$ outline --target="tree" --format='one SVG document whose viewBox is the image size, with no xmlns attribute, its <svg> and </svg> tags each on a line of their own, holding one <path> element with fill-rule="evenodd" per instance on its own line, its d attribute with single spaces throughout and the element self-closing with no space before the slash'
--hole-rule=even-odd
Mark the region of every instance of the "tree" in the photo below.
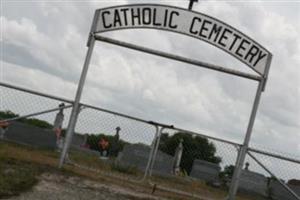
<svg viewBox="0 0 300 200">
<path fill-rule="evenodd" d="M 45 128 L 50 129 L 54 127 L 49 123 L 43 120 L 38 119 L 34 118 L 28 118 L 30 119 L 24 118 L 16 120 L 20 122 L 21 122 L 34 126 L 41 128 Z M 19 117 L 19 115 L 12 112 L 13 111 L 6 110 L 8 111 L 0 111 L 0 119 L 8 119 L 12 118 Z"/>
<path fill-rule="evenodd" d="M 159 147 L 160 150 L 172 156 L 174 156 L 177 146 L 179 145 L 180 139 L 183 139 L 183 150 L 181 162 L 180 167 L 188 174 L 190 173 L 195 159 L 199 159 L 218 164 L 221 162 L 221 158 L 216 156 L 215 155 L 216 151 L 216 147 L 213 143 L 208 141 L 208 139 L 197 136 L 194 137 L 190 134 L 185 133 L 181 132 L 178 132 L 171 136 L 167 134 L 162 134 L 161 139 L 161 141 Z"/>
<path fill-rule="evenodd" d="M 0 111 L 0 119 L 8 119 L 20 116 L 8 110 L 5 111 Z"/>
</svg>

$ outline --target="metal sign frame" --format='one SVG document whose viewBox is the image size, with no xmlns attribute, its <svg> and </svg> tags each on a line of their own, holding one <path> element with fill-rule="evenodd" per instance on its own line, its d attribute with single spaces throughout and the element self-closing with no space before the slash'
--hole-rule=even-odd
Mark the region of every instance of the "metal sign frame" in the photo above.
<svg viewBox="0 0 300 200">
<path fill-rule="evenodd" d="M 272 54 L 259 44 L 252 39 L 236 29 L 221 21 L 201 13 L 177 7 L 158 4 L 128 4 L 130 5 L 115 6 L 96 10 L 90 32 L 87 44 L 88 48 L 77 90 L 76 95 L 71 114 L 66 135 L 66 141 L 60 158 L 59 167 L 62 167 L 72 140 L 73 135 L 78 115 L 80 111 L 80 101 L 82 92 L 91 58 L 95 43 L 95 41 L 100 41 L 150 54 L 155 55 L 200 67 L 202 67 L 221 72 L 253 80 L 258 81 L 258 85 L 246 133 L 243 144 L 240 149 L 236 163 L 236 166 L 230 187 L 228 199 L 233 200 L 235 197 L 237 192 L 239 181 L 246 155 L 248 149 L 252 131 L 262 92 L 264 91 L 272 58 Z M 165 52 L 159 51 L 125 42 L 101 36 L 96 33 L 101 32 L 105 32 L 105 30 L 99 29 L 99 22 L 101 28 L 101 22 L 103 25 L 103 17 L 100 16 L 101 11 L 108 11 L 108 10 L 121 8 L 125 9 L 142 8 L 142 7 L 161 8 L 175 10 L 178 12 L 182 12 L 189 15 L 205 17 L 228 27 L 250 40 L 268 53 L 263 74 L 254 69 L 246 63 L 249 67 L 256 71 L 260 75 L 254 75 L 226 68 L 216 65 L 172 54 Z M 152 26 L 140 26 L 138 27 L 123 27 L 126 28 L 156 28 Z M 162 29 L 163 30 L 171 31 L 191 36 L 182 32 L 174 30 Z M 117 28 L 112 30 L 118 30 L 123 28 Z M 211 42 L 205 41 L 213 45 Z M 238 59 L 243 62 L 239 57 Z"/>
</svg>

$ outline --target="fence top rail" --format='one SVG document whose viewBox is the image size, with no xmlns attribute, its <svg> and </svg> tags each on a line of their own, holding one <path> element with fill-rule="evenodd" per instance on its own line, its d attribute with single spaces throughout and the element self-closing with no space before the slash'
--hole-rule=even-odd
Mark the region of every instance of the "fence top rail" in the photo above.
<svg viewBox="0 0 300 200">
<path fill-rule="evenodd" d="M 249 151 L 251 152 L 260 154 L 275 158 L 276 158 L 287 161 L 292 162 L 299 164 L 300 164 L 300 160 L 294 158 L 290 158 L 285 156 L 273 153 L 272 153 L 265 151 L 260 150 L 253 148 L 249 147 L 248 150 Z"/>
<path fill-rule="evenodd" d="M 1 82 L 0 81 L 0 86 L 3 86 L 4 87 L 13 89 L 24 92 L 36 95 L 48 98 L 55 100 L 62 101 L 64 102 L 73 104 L 73 100 L 71 100 L 64 98 L 52 95 L 47 94 L 40 92 L 32 90 L 18 86 L 15 86 L 7 83 Z"/>
<path fill-rule="evenodd" d="M 82 105 L 84 107 L 97 110 L 100 111 L 108 113 L 115 115 L 116 115 L 126 118 L 130 119 L 144 123 L 151 124 L 149 121 L 139 118 L 131 116 L 121 113 L 112 111 L 102 108 L 101 108 L 94 106 L 83 103 L 79 104 Z"/>
<path fill-rule="evenodd" d="M 184 132 L 190 134 L 194 134 L 198 136 L 207 138 L 213 140 L 229 144 L 239 147 L 242 145 L 236 142 L 230 141 L 216 137 L 206 135 L 202 133 L 191 131 L 184 129 L 173 127 L 165 127 L 167 128 L 175 130 L 180 132 Z"/>
</svg>

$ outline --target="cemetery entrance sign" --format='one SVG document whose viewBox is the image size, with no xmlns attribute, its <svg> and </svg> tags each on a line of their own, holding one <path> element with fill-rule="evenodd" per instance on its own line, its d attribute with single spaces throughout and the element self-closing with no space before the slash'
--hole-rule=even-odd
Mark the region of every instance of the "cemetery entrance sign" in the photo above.
<svg viewBox="0 0 300 200">
<path fill-rule="evenodd" d="M 272 57 L 272 54 L 262 46 L 252 39 L 229 25 L 219 20 L 201 13 L 177 7 L 155 4 L 132 4 L 98 9 L 95 13 L 87 45 L 88 49 L 80 79 L 69 122 L 66 137 L 66 142 L 63 149 L 60 160 L 60 168 L 63 164 L 72 140 L 77 119 L 78 114 L 80 110 L 80 100 L 95 42 L 100 41 L 151 54 L 193 65 L 253 80 L 258 81 L 258 86 L 245 137 L 243 144 L 239 150 L 235 171 L 232 179 L 228 199 L 234 199 L 238 186 L 240 176 L 248 147 L 261 95 L 264 90 L 267 79 Z M 121 30 L 124 29 L 154 29 L 174 32 L 192 37 L 204 41 L 221 49 L 241 61 L 257 73 L 257 75 L 251 74 L 200 61 L 171 54 L 167 52 L 159 51 L 129 43 L 102 36 L 101 33 L 111 31 Z"/>
<path fill-rule="evenodd" d="M 97 10 L 97 23 L 95 29 L 95 33 L 124 29 L 141 28 L 148 28 L 157 29 L 175 32 L 191 36 L 209 43 L 221 49 L 235 57 L 250 67 L 261 75 L 265 74 L 268 58 L 272 55 L 268 51 L 259 44 L 244 34 L 223 22 L 206 15 L 180 8 L 160 5 L 142 5 L 135 5 L 119 6 Z"/>
</svg>

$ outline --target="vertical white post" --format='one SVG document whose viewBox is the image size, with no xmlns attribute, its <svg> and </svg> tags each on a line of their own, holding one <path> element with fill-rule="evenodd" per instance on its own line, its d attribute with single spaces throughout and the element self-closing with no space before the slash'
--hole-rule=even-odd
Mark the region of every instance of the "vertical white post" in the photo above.
<svg viewBox="0 0 300 200">
<path fill-rule="evenodd" d="M 154 150 L 151 164 L 150 165 L 149 172 L 149 176 L 152 176 L 152 173 L 156 158 L 160 142 L 160 137 L 161 139 L 162 131 L 166 128 L 162 127 L 159 129 L 159 133 L 156 139 L 155 147 Z"/>
<path fill-rule="evenodd" d="M 84 64 L 78 86 L 75 99 L 72 110 L 70 118 L 66 135 L 66 138 L 62 153 L 61 154 L 59 165 L 59 169 L 63 166 L 68 150 L 72 141 L 72 139 L 74 132 L 75 127 L 79 111 L 80 111 L 80 100 L 83 88 L 87 74 L 89 65 L 91 58 L 95 42 L 94 36 L 92 35 L 91 35 L 89 43 L 89 45 Z"/>
<path fill-rule="evenodd" d="M 151 151 L 150 151 L 148 160 L 144 175 L 143 180 L 145 180 L 145 179 L 149 173 L 149 171 L 153 157 L 156 146 L 156 143 L 158 136 L 160 128 L 156 125 L 155 126 L 156 130 L 155 134 L 151 147 Z"/>
<path fill-rule="evenodd" d="M 264 80 L 263 78 L 259 83 L 258 87 L 257 88 L 256 96 L 254 101 L 252 110 L 246 134 L 243 145 L 241 147 L 239 151 L 237 160 L 235 168 L 230 187 L 228 196 L 228 200 L 234 200 L 237 193 L 238 188 L 239 180 L 242 170 L 250 140 L 252 131 L 256 116 L 262 91 L 263 91 L 265 78 Z"/>
</svg>

